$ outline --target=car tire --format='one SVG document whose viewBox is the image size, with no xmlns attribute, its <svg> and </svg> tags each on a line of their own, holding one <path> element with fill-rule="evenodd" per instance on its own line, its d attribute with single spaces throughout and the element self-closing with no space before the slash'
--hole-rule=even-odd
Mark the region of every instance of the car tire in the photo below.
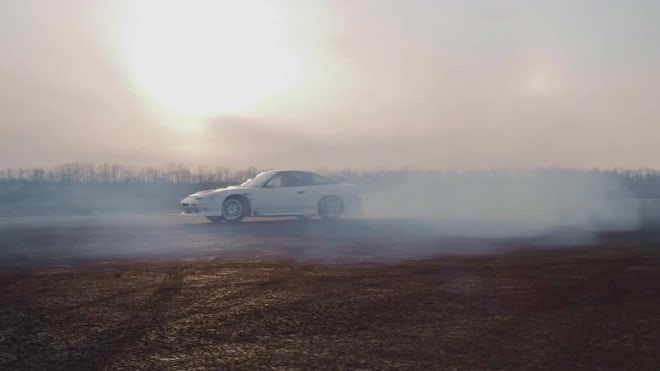
<svg viewBox="0 0 660 371">
<path fill-rule="evenodd" d="M 223 202 L 222 207 L 222 217 L 226 222 L 231 223 L 239 223 L 247 214 L 248 208 L 249 206 L 244 198 L 237 196 L 230 196 Z"/>
<path fill-rule="evenodd" d="M 327 221 L 332 220 L 336 220 L 341 214 L 344 208 L 342 199 L 337 196 L 325 196 L 319 201 L 318 210 L 318 214 L 322 219 Z"/>
</svg>

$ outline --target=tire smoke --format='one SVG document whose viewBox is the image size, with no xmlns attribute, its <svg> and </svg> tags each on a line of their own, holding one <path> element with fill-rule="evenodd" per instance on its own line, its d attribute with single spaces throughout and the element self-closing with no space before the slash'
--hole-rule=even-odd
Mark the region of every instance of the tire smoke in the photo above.
<svg viewBox="0 0 660 371">
<path fill-rule="evenodd" d="M 639 226 L 639 203 L 619 180 L 596 173 L 542 170 L 519 171 L 507 171 L 417 174 L 395 182 L 368 185 L 364 187 L 362 218 L 410 218 L 431 221 L 452 234 L 483 237 L 512 237 L 542 235 L 559 229 L 592 232 L 636 230 Z"/>
</svg>

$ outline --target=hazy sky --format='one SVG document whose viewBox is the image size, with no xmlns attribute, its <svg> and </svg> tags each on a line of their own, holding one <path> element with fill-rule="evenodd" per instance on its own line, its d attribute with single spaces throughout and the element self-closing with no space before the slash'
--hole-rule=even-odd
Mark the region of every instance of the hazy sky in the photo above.
<svg viewBox="0 0 660 371">
<path fill-rule="evenodd" d="M 396 168 L 404 166 L 443 169 L 538 166 L 660 168 L 660 1 L 518 1 L 362 0 L 208 1 L 2 0 L 0 6 L 0 167 L 48 166 L 71 161 L 156 165 L 182 163 L 192 166 L 242 168 Z"/>
</svg>

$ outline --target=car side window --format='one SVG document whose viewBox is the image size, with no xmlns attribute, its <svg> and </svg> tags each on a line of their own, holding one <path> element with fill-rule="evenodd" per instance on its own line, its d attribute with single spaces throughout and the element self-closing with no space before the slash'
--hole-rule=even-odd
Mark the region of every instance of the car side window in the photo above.
<svg viewBox="0 0 660 371">
<path fill-rule="evenodd" d="M 271 180 L 266 183 L 265 187 L 270 188 L 290 187 L 294 186 L 298 186 L 300 183 L 295 174 L 291 173 L 281 173 L 272 178 Z"/>
<path fill-rule="evenodd" d="M 300 179 L 298 178 L 296 173 L 286 173 L 284 174 L 283 175 L 282 182 L 282 186 L 285 187 L 290 187 L 302 185 L 300 183 Z"/>
<path fill-rule="evenodd" d="M 277 175 L 270 180 L 264 186 L 268 188 L 291 187 L 308 186 L 312 185 L 323 184 L 327 184 L 327 182 L 321 183 L 316 182 L 312 174 L 303 172 L 285 172 Z"/>
<path fill-rule="evenodd" d="M 314 183 L 311 174 L 304 172 L 295 172 L 297 173 L 292 173 L 296 180 L 296 186 L 307 186 L 314 185 Z"/>
<path fill-rule="evenodd" d="M 285 177 L 281 174 L 279 175 L 277 175 L 270 180 L 266 183 L 265 187 L 270 188 L 276 188 L 283 187 L 283 177 Z"/>
</svg>

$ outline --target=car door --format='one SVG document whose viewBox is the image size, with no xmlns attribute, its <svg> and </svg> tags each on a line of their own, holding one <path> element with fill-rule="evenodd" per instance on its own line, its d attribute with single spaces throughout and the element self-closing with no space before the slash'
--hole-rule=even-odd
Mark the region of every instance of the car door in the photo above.
<svg viewBox="0 0 660 371">
<path fill-rule="evenodd" d="M 298 206 L 302 214 L 315 214 L 317 211 L 317 205 L 320 195 L 320 191 L 318 184 L 315 183 L 311 173 L 300 171 L 302 172 L 295 172 L 295 176 L 297 177 L 297 182 Z"/>
<path fill-rule="evenodd" d="M 308 173 L 300 171 L 291 171 L 287 173 L 285 178 L 286 186 L 291 188 L 295 194 L 295 198 L 292 200 L 290 212 L 293 214 L 310 214 L 310 201 L 313 196 L 312 180 Z"/>
<path fill-rule="evenodd" d="M 297 188 L 296 178 L 291 176 L 290 172 L 283 172 L 278 174 L 271 179 L 259 190 L 258 195 L 254 201 L 253 209 L 260 215 L 286 215 L 299 213 L 302 205 L 301 195 L 304 195 L 304 190 L 301 194 L 298 186 Z"/>
</svg>

